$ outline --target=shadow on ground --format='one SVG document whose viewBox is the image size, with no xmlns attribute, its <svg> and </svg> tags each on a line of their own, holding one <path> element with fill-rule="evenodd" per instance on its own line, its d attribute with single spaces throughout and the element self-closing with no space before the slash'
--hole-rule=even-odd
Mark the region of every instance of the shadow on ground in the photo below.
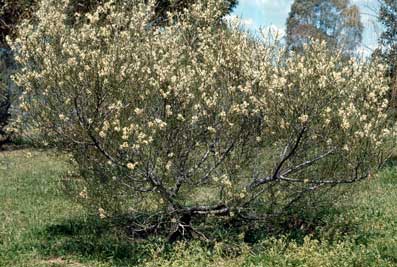
<svg viewBox="0 0 397 267">
<path fill-rule="evenodd" d="M 144 261 L 150 257 L 152 250 L 161 245 L 160 240 L 151 239 L 145 240 L 133 240 L 127 237 L 124 232 L 113 225 L 108 221 L 103 221 L 92 217 L 83 219 L 79 218 L 64 220 L 59 223 L 51 225 L 36 232 L 37 240 L 34 246 L 43 256 L 50 257 L 75 256 L 79 258 L 84 258 L 88 260 L 94 260 L 108 262 L 112 262 L 112 266 L 134 266 Z"/>
<path fill-rule="evenodd" d="M 165 241 L 166 237 L 150 236 L 144 239 L 131 238 L 126 234 L 125 223 L 122 227 L 109 220 L 101 220 L 95 217 L 75 218 L 62 221 L 48 226 L 35 232 L 37 238 L 32 245 L 40 254 L 47 258 L 68 257 L 75 257 L 89 261 L 92 260 L 111 263 L 111 266 L 134 266 L 139 265 L 152 258 L 153 254 L 160 252 L 162 256 L 166 257 L 173 251 L 173 246 Z M 212 239 L 230 244 L 224 248 L 233 248 L 231 253 L 235 255 L 242 241 L 240 234 L 244 233 L 244 243 L 253 246 L 270 237 L 286 236 L 289 241 L 301 243 L 307 235 L 324 239 L 324 228 L 328 233 L 328 242 L 334 242 L 335 232 L 346 234 L 354 233 L 359 243 L 366 243 L 365 233 L 357 234 L 357 225 L 348 221 L 333 224 L 332 220 L 337 218 L 342 211 L 328 209 L 311 217 L 299 218 L 299 216 L 281 223 L 276 226 L 272 223 L 272 227 L 267 226 L 246 227 L 239 221 L 229 221 L 212 229 Z M 211 251 L 214 247 L 214 242 L 203 242 L 202 246 Z M 226 250 L 224 254 L 230 254 Z"/>
</svg>

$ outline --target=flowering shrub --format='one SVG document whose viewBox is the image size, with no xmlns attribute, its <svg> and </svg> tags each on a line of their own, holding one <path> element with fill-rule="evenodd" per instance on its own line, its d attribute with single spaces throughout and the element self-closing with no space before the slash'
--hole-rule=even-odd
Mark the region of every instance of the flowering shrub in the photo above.
<svg viewBox="0 0 397 267">
<path fill-rule="evenodd" d="M 43 141 L 71 154 L 77 167 L 76 173 L 70 175 L 81 185 L 79 198 L 98 209 L 101 218 L 128 211 L 156 214 L 153 220 L 140 222 L 144 229 L 154 229 L 164 222 L 176 231 L 190 229 L 191 219 L 211 215 L 234 216 L 260 220 L 270 214 L 278 214 L 302 200 L 304 196 L 340 184 L 348 184 L 367 178 L 384 160 L 395 132 L 387 117 L 386 84 L 382 77 L 383 67 L 370 62 L 357 62 L 353 59 L 348 62 L 340 54 L 328 55 L 325 44 L 317 42 L 305 47 L 303 53 L 285 55 L 283 49 L 252 37 L 233 22 L 228 28 L 219 18 L 224 8 L 215 0 L 195 4 L 182 14 L 174 14 L 168 24 L 157 27 L 150 23 L 154 7 L 143 3 L 111 2 L 99 6 L 95 12 L 78 17 L 82 24 L 72 29 L 65 21 L 64 9 L 66 1 L 44 0 L 37 12 L 37 25 L 21 24 L 19 36 L 12 45 L 18 61 L 23 67 L 14 78 L 25 91 L 20 106 L 28 115 L 29 123 L 40 130 Z"/>
</svg>

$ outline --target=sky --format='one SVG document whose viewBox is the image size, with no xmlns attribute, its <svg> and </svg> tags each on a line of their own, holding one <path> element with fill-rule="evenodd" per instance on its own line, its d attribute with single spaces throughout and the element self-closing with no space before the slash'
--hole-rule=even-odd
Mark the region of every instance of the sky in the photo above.
<svg viewBox="0 0 397 267">
<path fill-rule="evenodd" d="M 286 22 L 293 0 L 239 0 L 239 5 L 234 9 L 233 16 L 239 17 L 244 25 L 250 29 L 255 30 L 261 28 L 269 29 L 272 31 L 282 35 L 285 31 Z M 369 54 L 377 45 L 378 37 L 382 29 L 376 21 L 377 7 L 378 9 L 377 0 L 351 0 L 351 3 L 359 6 L 361 13 L 361 19 L 365 27 L 363 35 L 363 43 L 359 49 L 363 54 Z"/>
</svg>

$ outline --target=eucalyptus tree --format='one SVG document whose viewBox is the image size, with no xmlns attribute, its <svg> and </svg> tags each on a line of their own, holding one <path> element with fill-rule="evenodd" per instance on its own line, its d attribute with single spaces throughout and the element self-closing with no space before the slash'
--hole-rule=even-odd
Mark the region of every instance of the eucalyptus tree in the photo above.
<svg viewBox="0 0 397 267">
<path fill-rule="evenodd" d="M 378 20 L 383 26 L 383 31 L 379 39 L 379 46 L 374 54 L 380 56 L 383 61 L 388 67 L 386 72 L 386 76 L 390 78 L 391 94 L 392 104 L 396 109 L 397 105 L 397 1 L 393 0 L 380 0 L 380 6 Z"/>
<path fill-rule="evenodd" d="M 355 5 L 351 5 L 349 0 L 295 0 L 291 8 L 287 22 L 287 44 L 290 50 L 301 50 L 304 44 L 307 44 L 312 39 L 319 39 L 327 42 L 329 49 L 333 50 L 338 49 L 342 50 L 347 54 L 351 54 L 360 45 L 362 38 L 363 25 L 360 19 L 360 13 L 359 8 Z"/>
</svg>

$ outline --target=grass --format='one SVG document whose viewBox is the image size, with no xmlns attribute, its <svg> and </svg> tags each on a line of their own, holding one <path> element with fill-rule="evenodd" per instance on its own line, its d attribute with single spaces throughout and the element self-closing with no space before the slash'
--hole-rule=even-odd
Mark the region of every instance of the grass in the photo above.
<svg viewBox="0 0 397 267">
<path fill-rule="evenodd" d="M 397 266 L 397 178 L 397 168 L 391 166 L 383 170 L 378 176 L 358 185 L 355 193 L 345 196 L 336 210 L 326 211 L 321 224 L 314 225 L 310 234 L 300 229 L 277 235 L 262 235 L 256 242 L 244 243 L 250 233 L 241 233 L 238 238 L 227 239 L 221 242 L 206 244 L 195 241 L 188 244 L 182 243 L 172 246 L 167 244 L 160 238 L 152 238 L 148 240 L 130 240 L 109 222 L 88 215 L 81 207 L 65 198 L 59 189 L 59 181 L 62 174 L 68 169 L 63 159 L 40 151 L 20 150 L 0 153 L 0 267 L 62 267 L 159 266 L 338 266 L 386 266 Z"/>
</svg>

